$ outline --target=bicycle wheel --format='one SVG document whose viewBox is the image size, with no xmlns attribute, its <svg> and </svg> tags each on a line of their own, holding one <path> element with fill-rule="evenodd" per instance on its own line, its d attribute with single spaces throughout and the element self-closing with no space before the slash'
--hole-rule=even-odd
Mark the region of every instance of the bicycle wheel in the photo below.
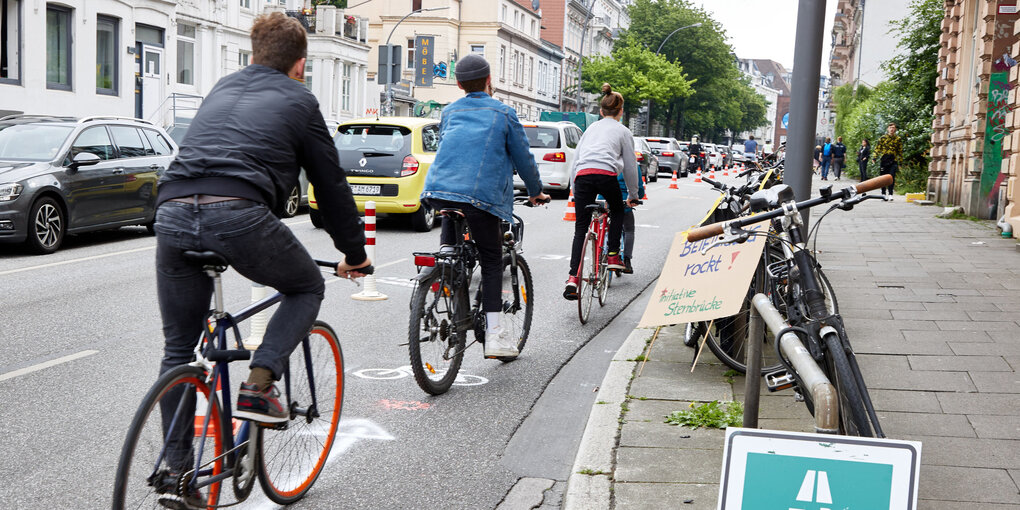
<svg viewBox="0 0 1020 510">
<path fill-rule="evenodd" d="M 463 332 L 459 332 L 455 326 L 457 318 L 467 313 L 467 297 L 458 295 L 461 291 L 440 274 L 442 268 L 437 268 L 433 276 L 418 282 L 411 299 L 411 312 L 408 329 L 410 363 L 415 380 L 422 390 L 432 395 L 438 395 L 446 392 L 454 382 L 463 358 L 465 339 Z"/>
<path fill-rule="evenodd" d="M 511 334 L 511 338 L 517 338 L 517 347 L 519 352 L 523 350 L 529 334 L 533 315 L 534 304 L 533 297 L 533 283 L 530 268 L 523 257 L 519 254 L 515 257 L 516 263 L 517 280 L 516 291 L 512 280 L 511 268 L 508 263 L 503 272 L 502 293 L 503 305 L 502 327 L 507 328 Z M 498 357 L 499 361 L 508 362 L 517 359 L 516 357 Z M 515 304 L 515 296 L 519 296 L 519 304 Z"/>
<path fill-rule="evenodd" d="M 604 246 L 602 250 L 600 250 L 600 258 L 598 272 L 599 273 L 597 286 L 598 300 L 600 307 L 605 305 L 607 299 L 608 291 L 610 285 L 613 272 L 608 269 L 608 247 Z"/>
<path fill-rule="evenodd" d="M 344 387 L 343 356 L 336 332 L 323 321 L 316 321 L 306 339 L 292 353 L 288 361 L 289 396 L 292 419 L 281 426 L 254 427 L 257 444 L 256 463 L 259 480 L 264 492 L 273 502 L 283 505 L 290 504 L 302 498 L 316 481 L 326 463 L 335 440 L 341 413 Z"/>
<path fill-rule="evenodd" d="M 825 336 L 824 341 L 827 349 L 825 363 L 825 371 L 830 381 L 836 388 L 838 400 L 839 420 L 839 433 L 844 435 L 864 437 L 872 437 L 870 421 L 863 404 L 860 390 L 838 335 L 834 332 Z"/>
<path fill-rule="evenodd" d="M 589 233 L 586 237 L 582 246 L 581 256 L 577 270 L 578 284 L 578 311 L 581 324 L 585 324 L 588 320 L 594 296 L 597 291 L 595 286 L 598 282 L 596 272 L 594 254 L 597 253 L 595 237 Z"/>
<path fill-rule="evenodd" d="M 219 474 L 224 470 L 226 462 L 223 456 L 228 447 L 229 429 L 216 392 L 210 391 L 204 369 L 183 364 L 163 374 L 146 394 L 132 421 L 123 445 L 116 473 L 112 505 L 114 509 L 162 508 L 187 505 L 215 507 L 219 502 L 223 482 L 213 483 L 199 490 L 189 490 L 187 486 L 195 466 L 196 455 L 200 454 L 202 465 L 198 473 L 199 481 Z M 205 414 L 210 400 L 212 405 L 208 428 L 203 432 L 203 419 L 195 416 L 196 409 Z M 164 439 L 168 437 L 174 438 L 164 452 Z M 165 433 L 163 422 L 167 422 Z"/>
<path fill-rule="evenodd" d="M 741 373 L 746 373 L 746 359 L 750 322 L 751 299 L 758 293 L 774 295 L 773 283 L 767 268 L 767 263 L 782 260 L 782 252 L 769 247 L 765 257 L 761 259 L 756 269 L 740 310 L 736 315 L 715 320 L 705 343 L 717 358 L 730 368 Z M 758 340 L 761 344 L 761 373 L 766 374 L 781 368 L 774 346 L 774 338 L 763 324 L 762 335 Z M 698 327 L 689 327 L 688 331 L 694 342 L 699 342 L 704 333 L 704 326 L 709 323 L 704 322 Z"/>
</svg>

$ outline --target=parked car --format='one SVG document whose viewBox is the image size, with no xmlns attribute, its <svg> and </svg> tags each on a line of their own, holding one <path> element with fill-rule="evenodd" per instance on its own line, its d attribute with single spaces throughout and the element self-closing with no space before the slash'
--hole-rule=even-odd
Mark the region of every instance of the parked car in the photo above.
<svg viewBox="0 0 1020 510">
<path fill-rule="evenodd" d="M 67 235 L 131 225 L 144 225 L 152 231 L 155 213 L 157 181 L 177 154 L 178 148 L 162 128 L 148 121 L 120 117 L 98 116 L 81 118 L 32 115 L 13 115 L 0 119 L 0 243 L 26 243 L 30 250 L 43 254 L 57 251 Z"/>
<path fill-rule="evenodd" d="M 557 122 L 537 122 L 524 124 L 524 128 L 529 140 L 530 150 L 536 162 L 542 181 L 544 190 L 563 192 L 564 196 L 569 193 L 572 180 L 571 174 L 575 158 L 575 149 L 583 131 L 571 121 L 559 121 Z M 525 189 L 525 183 L 515 171 L 513 180 L 515 189 Z"/>
<path fill-rule="evenodd" d="M 731 149 L 731 163 L 742 163 L 746 161 L 746 159 L 742 150 L 735 149 Z"/>
<path fill-rule="evenodd" d="M 722 150 L 716 144 L 708 143 L 704 143 L 702 144 L 706 154 L 706 165 L 714 165 L 717 169 L 722 167 L 724 160 L 724 156 Z"/>
<path fill-rule="evenodd" d="M 359 211 L 363 212 L 367 201 L 375 201 L 377 214 L 400 214 L 408 216 L 414 229 L 423 232 L 430 231 L 435 222 L 435 212 L 420 201 L 427 171 L 435 157 L 439 142 L 439 122 L 433 119 L 410 117 L 385 117 L 354 120 L 340 123 L 332 139 L 339 152 L 340 165 L 345 171 Z M 312 185 L 308 184 L 309 215 L 313 226 L 321 227 L 322 221 Z"/>
<path fill-rule="evenodd" d="M 659 163 L 648 143 L 643 139 L 638 137 L 634 137 L 635 153 L 639 169 L 639 176 L 644 176 L 648 182 L 656 182 L 658 177 L 659 167 Z"/>
<path fill-rule="evenodd" d="M 671 174 L 675 171 L 681 177 L 686 177 L 688 173 L 687 166 L 687 159 L 684 155 L 680 145 L 674 138 L 652 137 L 647 137 L 645 139 L 655 155 L 658 161 L 660 171 L 666 172 Z"/>
</svg>

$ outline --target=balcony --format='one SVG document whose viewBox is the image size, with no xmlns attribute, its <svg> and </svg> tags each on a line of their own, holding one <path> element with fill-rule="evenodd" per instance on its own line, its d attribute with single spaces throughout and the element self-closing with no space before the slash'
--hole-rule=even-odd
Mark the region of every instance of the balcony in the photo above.
<svg viewBox="0 0 1020 510">
<path fill-rule="evenodd" d="M 309 34 L 328 35 L 340 36 L 346 39 L 363 43 L 367 42 L 368 19 L 363 17 L 345 15 L 343 11 L 327 5 L 320 5 L 314 11 L 310 9 L 284 11 L 288 16 L 296 18 L 305 28 Z"/>
</svg>

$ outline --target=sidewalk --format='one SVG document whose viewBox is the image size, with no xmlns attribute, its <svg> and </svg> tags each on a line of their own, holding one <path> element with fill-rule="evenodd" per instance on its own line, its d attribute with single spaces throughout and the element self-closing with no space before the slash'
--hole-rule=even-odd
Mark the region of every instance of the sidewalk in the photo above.
<svg viewBox="0 0 1020 510">
<path fill-rule="evenodd" d="M 941 208 L 908 204 L 899 195 L 893 203 L 869 201 L 849 212 L 835 211 L 824 218 L 818 243 L 819 259 L 836 292 L 840 308 L 885 432 L 891 438 L 923 442 L 918 509 L 1003 509 L 1020 507 L 1020 280 L 1020 253 L 1015 240 L 1002 239 L 992 223 L 934 218 Z M 665 416 L 694 402 L 742 400 L 743 377 L 726 377 L 726 370 L 707 349 L 691 374 L 692 349 L 683 346 L 683 325 L 661 329 L 643 363 L 638 361 L 655 331 L 635 329 L 614 359 L 593 406 L 564 498 L 563 509 L 649 509 L 670 508 L 715 509 L 719 489 L 724 431 L 716 429 L 692 429 L 665 424 Z M 794 402 L 791 390 L 769 395 L 763 388 L 759 426 L 764 428 L 813 432 L 812 419 L 803 403 Z"/>
</svg>

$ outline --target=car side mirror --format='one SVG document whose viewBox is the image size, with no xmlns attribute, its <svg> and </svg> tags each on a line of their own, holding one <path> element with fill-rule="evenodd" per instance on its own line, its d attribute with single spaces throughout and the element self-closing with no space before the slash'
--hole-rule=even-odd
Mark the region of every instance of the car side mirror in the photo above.
<svg viewBox="0 0 1020 510">
<path fill-rule="evenodd" d="M 102 161 L 100 157 L 93 153 L 87 152 L 82 152 L 74 156 L 69 167 L 75 170 L 81 167 L 94 165 Z"/>
</svg>

